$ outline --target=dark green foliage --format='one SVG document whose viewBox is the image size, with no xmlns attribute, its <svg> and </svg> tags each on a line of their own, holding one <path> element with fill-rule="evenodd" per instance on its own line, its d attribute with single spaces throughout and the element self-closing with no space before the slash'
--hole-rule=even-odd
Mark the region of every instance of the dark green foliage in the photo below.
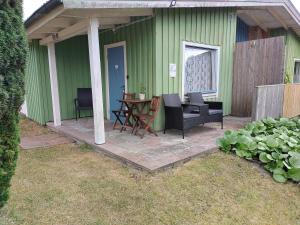
<svg viewBox="0 0 300 225">
<path fill-rule="evenodd" d="M 18 128 L 19 120 L 19 110 L 24 98 L 24 77 L 26 64 L 27 46 L 22 18 L 22 0 L 0 0 L 0 209 L 4 205 L 8 198 L 8 192 L 11 178 L 14 173 L 18 154 L 19 134 Z"/>
<path fill-rule="evenodd" d="M 261 121 L 250 123 L 243 129 L 236 131 L 227 131 L 224 137 L 218 140 L 218 144 L 221 150 L 225 152 L 233 152 L 239 156 L 249 160 L 256 159 L 263 163 L 266 170 L 267 170 L 273 174 L 273 178 L 278 182 L 285 182 L 289 179 L 300 183 L 300 118 L 290 119 L 282 118 L 277 120 L 270 118 Z"/>
</svg>

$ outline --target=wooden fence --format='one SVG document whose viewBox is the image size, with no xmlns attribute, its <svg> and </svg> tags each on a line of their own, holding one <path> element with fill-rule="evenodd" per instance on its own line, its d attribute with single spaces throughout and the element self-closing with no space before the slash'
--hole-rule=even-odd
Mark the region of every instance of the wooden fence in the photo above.
<svg viewBox="0 0 300 225">
<path fill-rule="evenodd" d="M 276 85 L 270 85 L 260 86 L 256 87 L 256 92 L 255 90 L 253 101 L 252 120 L 258 120 L 269 117 L 277 118 L 278 117 L 284 117 L 291 118 L 300 115 L 300 84 L 280 84 Z"/>
<path fill-rule="evenodd" d="M 283 117 L 287 117 L 289 118 L 294 117 L 300 115 L 300 84 L 289 84 L 285 85 L 284 93 L 283 112 Z"/>
<path fill-rule="evenodd" d="M 251 116 L 253 98 L 256 86 L 263 85 L 283 84 L 284 58 L 284 53 L 285 49 L 283 37 L 277 37 L 275 38 L 271 38 L 245 42 L 236 43 L 234 66 L 232 100 L 232 115 L 237 116 L 242 116 L 246 117 Z"/>
</svg>

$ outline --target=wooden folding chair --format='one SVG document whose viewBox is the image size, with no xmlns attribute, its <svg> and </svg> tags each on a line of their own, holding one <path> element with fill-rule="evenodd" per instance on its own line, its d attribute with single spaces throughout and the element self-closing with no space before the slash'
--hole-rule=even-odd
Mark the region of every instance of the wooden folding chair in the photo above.
<svg viewBox="0 0 300 225">
<path fill-rule="evenodd" d="M 118 110 L 112 110 L 113 113 L 116 117 L 113 127 L 113 129 L 116 129 L 117 127 L 117 123 L 119 122 L 122 128 L 123 124 L 123 120 L 122 122 L 121 118 L 125 118 L 126 119 L 128 114 L 133 112 L 130 112 L 130 108 L 129 110 L 124 102 L 121 102 L 120 109 Z M 134 99 L 135 97 L 135 93 L 125 93 L 124 91 L 123 96 L 123 100 Z"/>
<path fill-rule="evenodd" d="M 158 136 L 154 129 L 150 128 L 153 123 L 156 117 L 159 110 L 161 98 L 160 96 L 153 96 L 151 101 L 148 113 L 144 114 L 137 114 L 133 116 L 136 118 L 136 122 L 134 128 L 135 134 L 141 136 L 139 137 L 143 138 L 146 132 L 152 133 L 156 136 Z M 140 130 L 142 130 L 142 133 L 139 133 Z"/>
</svg>

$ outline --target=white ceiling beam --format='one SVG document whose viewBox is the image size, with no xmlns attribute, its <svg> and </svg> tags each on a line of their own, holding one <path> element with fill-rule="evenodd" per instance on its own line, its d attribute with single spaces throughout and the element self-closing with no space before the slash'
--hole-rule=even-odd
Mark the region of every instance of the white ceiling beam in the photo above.
<svg viewBox="0 0 300 225">
<path fill-rule="evenodd" d="M 54 32 L 50 35 L 40 40 L 40 44 L 43 45 L 47 45 L 48 43 L 55 42 L 63 41 L 64 40 L 83 33 L 86 33 L 87 29 L 87 20 L 82 20 L 82 21 L 75 24 L 60 31 L 56 33 Z M 113 18 L 102 18 L 98 19 L 100 25 L 102 29 L 112 28 L 114 24 L 125 24 L 130 22 L 130 17 L 115 17 Z M 47 30 L 47 27 L 45 27 L 45 30 Z M 51 33 L 53 32 L 48 32 Z"/>
<path fill-rule="evenodd" d="M 70 26 L 78 22 L 78 19 L 72 18 L 56 18 L 50 21 L 50 22 L 45 25 L 48 27 L 61 28 L 65 28 Z"/>
<path fill-rule="evenodd" d="M 61 29 L 62 31 L 62 28 L 56 27 L 49 27 L 45 25 L 45 26 L 42 27 L 35 31 L 34 33 L 56 33 L 60 31 Z"/>
<path fill-rule="evenodd" d="M 40 45 L 47 45 L 48 43 L 55 42 L 63 41 L 64 40 L 70 38 L 79 34 L 86 30 L 87 30 L 88 21 L 84 20 L 85 21 L 80 22 L 69 27 L 61 31 L 54 35 L 51 35 L 41 40 L 40 41 Z"/>
<path fill-rule="evenodd" d="M 44 16 L 29 27 L 26 31 L 27 35 L 29 35 L 36 31 L 37 30 L 42 27 L 53 19 L 55 18 L 64 12 L 64 10 L 65 10 L 63 6 L 59 6 L 58 8 L 52 11 Z"/>
<path fill-rule="evenodd" d="M 35 33 L 30 35 L 29 34 L 28 39 L 42 39 L 46 37 L 47 37 L 48 34 L 42 33 Z"/>
<path fill-rule="evenodd" d="M 288 26 L 286 24 L 283 20 L 284 19 L 281 19 L 279 15 L 272 9 L 269 8 L 267 9 L 270 14 L 283 26 L 285 30 L 288 30 Z"/>
</svg>

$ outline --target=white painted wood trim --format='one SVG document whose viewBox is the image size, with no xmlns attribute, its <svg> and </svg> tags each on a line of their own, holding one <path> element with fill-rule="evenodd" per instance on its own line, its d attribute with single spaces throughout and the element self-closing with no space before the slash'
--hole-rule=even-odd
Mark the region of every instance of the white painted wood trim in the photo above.
<svg viewBox="0 0 300 225">
<path fill-rule="evenodd" d="M 46 45 L 49 43 L 53 42 L 57 42 L 62 41 L 77 35 L 87 30 L 88 22 L 87 20 L 84 20 L 82 21 L 64 29 L 56 34 L 48 36 L 40 41 L 40 45 Z"/>
<path fill-rule="evenodd" d="M 33 32 L 37 31 L 37 30 L 45 25 L 53 19 L 58 17 L 60 15 L 65 11 L 64 6 L 60 6 L 54 10 L 50 12 L 41 19 L 37 21 L 26 30 L 27 35 L 31 35 Z"/>
<path fill-rule="evenodd" d="M 59 94 L 57 76 L 56 58 L 55 51 L 55 45 L 54 43 L 50 43 L 49 45 L 48 43 L 48 56 L 49 64 L 50 82 L 51 88 L 52 106 L 53 112 L 54 126 L 61 126 L 61 122 L 60 105 Z"/>
<path fill-rule="evenodd" d="M 109 80 L 108 63 L 108 49 L 111 48 L 122 46 L 123 46 L 124 50 L 124 66 L 125 92 L 129 91 L 128 90 L 127 83 L 127 60 L 126 45 L 126 41 L 122 41 L 120 42 L 109 44 L 104 46 L 105 62 L 105 73 L 106 91 L 106 116 L 109 121 L 110 119 L 110 104 L 109 85 Z"/>
<path fill-rule="evenodd" d="M 183 101 L 184 99 L 184 91 L 185 65 L 185 50 L 186 46 L 189 46 L 203 48 L 207 49 L 216 50 L 215 58 L 215 62 L 216 66 L 215 68 L 217 87 L 217 91 L 216 93 L 208 94 L 203 94 L 203 97 L 212 97 L 217 98 L 219 95 L 219 85 L 220 67 L 220 66 L 221 46 L 216 46 L 192 42 L 183 41 L 182 46 L 182 91 L 181 96 Z"/>
<path fill-rule="evenodd" d="M 105 143 L 105 130 L 104 123 L 103 102 L 102 83 L 101 72 L 100 51 L 98 30 L 99 26 L 99 22 L 97 18 L 93 18 L 89 19 L 88 34 L 89 58 L 90 62 L 91 82 L 92 90 L 93 105 L 94 123 L 94 132 L 95 144 L 101 145 Z"/>
<path fill-rule="evenodd" d="M 80 8 L 110 8 L 108 9 L 115 8 L 169 8 L 171 1 L 169 0 L 144 0 L 140 1 L 124 0 L 114 0 L 104 1 L 94 0 L 84 1 L 64 0 L 65 8 L 71 8 L 69 9 Z M 282 1 L 274 0 L 262 0 L 258 1 L 258 0 L 254 1 L 244 0 L 232 0 L 230 1 L 226 0 L 210 1 L 204 0 L 206 1 L 199 1 L 184 0 L 178 1 L 174 7 L 231 7 L 254 6 L 282 6 L 286 4 Z"/>
</svg>

